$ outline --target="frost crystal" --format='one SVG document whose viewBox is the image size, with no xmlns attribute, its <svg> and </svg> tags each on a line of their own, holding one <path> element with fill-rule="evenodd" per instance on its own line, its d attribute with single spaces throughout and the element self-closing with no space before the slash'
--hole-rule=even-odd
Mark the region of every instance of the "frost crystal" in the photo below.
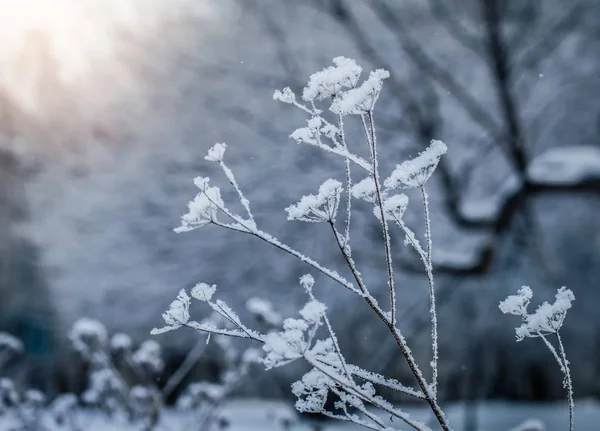
<svg viewBox="0 0 600 431">
<path fill-rule="evenodd" d="M 273 95 L 273 99 L 276 100 L 280 101 L 284 103 L 293 104 L 295 101 L 295 95 L 293 91 L 288 87 L 287 87 L 282 90 L 276 90 Z"/>
<path fill-rule="evenodd" d="M 288 220 L 297 220 L 309 222 L 327 222 L 335 219 L 340 201 L 340 195 L 343 189 L 342 185 L 338 180 L 329 179 L 320 186 L 318 195 L 309 195 L 303 196 L 297 204 L 290 206 L 286 209 L 288 216 Z"/>
<path fill-rule="evenodd" d="M 362 69 L 354 60 L 343 57 L 337 57 L 332 60 L 335 65 L 322 70 L 311 75 L 307 87 L 304 88 L 302 98 L 306 101 L 320 100 L 336 96 L 343 88 L 352 88 L 357 85 Z"/>
<path fill-rule="evenodd" d="M 501 311 L 505 314 L 510 314 L 522 316 L 526 315 L 529 303 L 532 298 L 533 294 L 531 288 L 528 286 L 523 286 L 519 290 L 516 295 L 512 295 L 508 296 L 505 300 L 500 303 L 499 307 Z"/>
<path fill-rule="evenodd" d="M 304 335 L 305 331 L 309 328 L 305 320 L 288 318 L 284 322 L 284 332 L 272 333 L 267 335 L 265 343 L 263 346 L 266 356 L 263 360 L 266 370 L 284 365 L 302 356 L 308 345 Z"/>
<path fill-rule="evenodd" d="M 313 287 L 315 283 L 313 276 L 309 274 L 306 274 L 301 277 L 299 281 L 302 286 L 309 293 L 311 292 Z"/>
<path fill-rule="evenodd" d="M 300 381 L 295 382 L 292 386 L 292 393 L 298 397 L 295 407 L 302 413 L 320 413 L 324 411 L 328 393 L 330 387 L 335 387 L 335 382 L 320 371 L 313 369 L 304 375 Z"/>
<path fill-rule="evenodd" d="M 436 140 L 432 140 L 430 146 L 428 147 L 416 157 L 411 160 L 406 161 L 396 167 L 390 176 L 385 180 L 384 185 L 390 189 L 395 189 L 403 186 L 413 188 L 422 187 L 427 181 L 433 173 L 441 158 L 447 151 L 447 146 L 442 141 Z"/>
<path fill-rule="evenodd" d="M 360 87 L 349 90 L 343 93 L 339 97 L 335 99 L 330 108 L 331 111 L 339 115 L 358 115 L 370 112 L 374 109 L 375 104 L 379 97 L 383 84 L 383 80 L 389 77 L 389 72 L 379 68 L 378 70 L 372 71 L 369 77 Z"/>
<path fill-rule="evenodd" d="M 321 133 L 333 141 L 336 141 L 341 132 L 337 127 L 332 124 L 327 124 L 321 128 Z"/>
<path fill-rule="evenodd" d="M 182 289 L 175 300 L 171 303 L 169 309 L 161 315 L 168 326 L 161 328 L 156 328 L 151 331 L 152 336 L 153 335 L 161 334 L 179 328 L 188 322 L 190 318 L 189 310 L 190 304 L 190 298 L 185 291 Z"/>
<path fill-rule="evenodd" d="M 401 220 L 408 205 L 409 199 L 405 194 L 397 194 L 399 195 L 394 195 L 386 199 L 383 203 L 383 208 L 386 220 Z M 380 209 L 377 207 L 374 208 L 374 214 L 379 220 L 381 217 Z"/>
<path fill-rule="evenodd" d="M 209 161 L 217 162 L 221 162 L 223 159 L 226 148 L 226 144 L 224 143 L 217 143 L 214 145 L 209 150 L 207 156 L 205 156 L 205 159 Z"/>
<path fill-rule="evenodd" d="M 302 143 L 314 145 L 318 145 L 320 129 L 322 121 L 319 117 L 313 117 L 307 121 L 307 127 L 300 128 L 294 131 L 289 137 L 295 140 L 298 144 Z"/>
<path fill-rule="evenodd" d="M 217 220 L 217 214 L 220 208 L 224 208 L 224 203 L 221 196 L 219 187 L 208 187 L 208 178 L 199 178 L 194 181 L 200 188 L 204 187 L 202 192 L 196 195 L 195 199 L 188 203 L 188 212 L 181 217 L 181 226 L 174 229 L 175 233 L 187 232 L 203 226 L 209 223 Z"/>
<path fill-rule="evenodd" d="M 556 301 L 552 304 L 545 302 L 540 305 L 533 314 L 527 314 L 527 307 L 532 296 L 531 289 L 524 285 L 519 291 L 517 295 L 512 295 L 500 303 L 500 309 L 503 313 L 508 314 L 520 315 L 523 319 L 523 324 L 516 329 L 517 341 L 520 341 L 527 337 L 538 337 L 542 335 L 557 333 L 560 329 L 566 316 L 567 310 L 571 308 L 572 302 L 575 298 L 573 292 L 565 287 L 559 288 L 555 297 Z"/>
<path fill-rule="evenodd" d="M 205 283 L 198 283 L 192 288 L 191 292 L 191 296 L 196 299 L 205 302 L 209 302 L 216 291 L 216 285 L 209 285 Z"/>
<path fill-rule="evenodd" d="M 312 324 L 316 325 L 320 324 L 325 314 L 326 306 L 322 303 L 316 300 L 310 300 L 300 311 L 300 315 L 308 322 Z"/>
<path fill-rule="evenodd" d="M 377 203 L 376 202 L 376 190 L 375 183 L 372 177 L 366 177 L 352 187 L 352 194 L 354 198 L 364 200 L 373 204 Z"/>
</svg>

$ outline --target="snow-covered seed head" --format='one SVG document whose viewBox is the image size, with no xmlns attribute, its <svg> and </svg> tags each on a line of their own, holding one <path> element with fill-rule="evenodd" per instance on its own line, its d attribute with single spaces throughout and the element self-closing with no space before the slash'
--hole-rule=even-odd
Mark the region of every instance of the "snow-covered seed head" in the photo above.
<svg viewBox="0 0 600 431">
<path fill-rule="evenodd" d="M 385 187 L 389 189 L 395 189 L 401 187 L 416 188 L 424 186 L 435 170 L 442 156 L 447 152 L 447 148 L 446 144 L 438 140 L 432 140 L 429 146 L 415 158 L 408 160 L 397 166 L 390 176 L 384 182 Z"/>
<path fill-rule="evenodd" d="M 88 318 L 81 318 L 75 322 L 69 334 L 69 337 L 76 351 L 87 356 L 96 351 L 104 349 L 108 338 L 106 329 L 102 323 L 96 320 Z"/>
<path fill-rule="evenodd" d="M 293 91 L 288 87 L 283 88 L 280 92 L 280 90 L 276 90 L 273 95 L 273 99 L 279 101 L 283 103 L 292 104 L 295 102 L 295 95 Z"/>
<path fill-rule="evenodd" d="M 205 160 L 216 162 L 222 162 L 225 152 L 227 145 L 224 143 L 215 143 L 208 151 L 208 153 L 206 157 L 205 155 Z"/>
<path fill-rule="evenodd" d="M 334 65 L 324 69 L 311 75 L 308 84 L 303 90 L 302 99 L 308 102 L 332 98 L 340 94 L 344 88 L 352 88 L 357 85 L 362 69 L 354 60 L 343 57 L 337 57 L 333 59 Z"/>
</svg>

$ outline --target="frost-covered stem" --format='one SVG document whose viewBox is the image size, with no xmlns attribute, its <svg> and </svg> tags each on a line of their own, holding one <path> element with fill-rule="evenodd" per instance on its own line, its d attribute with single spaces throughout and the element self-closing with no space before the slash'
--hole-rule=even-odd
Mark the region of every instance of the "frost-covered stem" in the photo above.
<svg viewBox="0 0 600 431">
<path fill-rule="evenodd" d="M 399 381 L 389 380 L 382 376 L 374 373 L 369 372 L 361 368 L 354 365 L 350 365 L 350 372 L 355 376 L 371 383 L 389 388 L 395 391 L 424 401 L 425 398 L 423 394 L 411 388 L 404 386 Z"/>
<path fill-rule="evenodd" d="M 553 345 L 549 342 L 547 338 L 541 332 L 537 332 L 538 336 L 542 339 L 552 354 L 559 365 L 563 374 L 565 374 L 565 370 L 563 362 Z"/>
<path fill-rule="evenodd" d="M 163 398 L 168 398 L 176 387 L 180 384 L 183 379 L 191 370 L 203 353 L 206 347 L 206 343 L 204 339 L 200 339 L 186 357 L 183 362 L 172 376 L 171 376 L 162 390 Z"/>
<path fill-rule="evenodd" d="M 394 216 L 394 218 L 397 224 L 404 232 L 408 241 L 411 245 L 417 252 L 425 267 L 427 266 L 427 256 L 425 252 L 420 245 L 416 240 L 413 233 L 404 222 L 401 218 Z"/>
<path fill-rule="evenodd" d="M 352 381 L 353 380 L 352 375 L 348 370 L 344 356 L 343 356 L 335 333 L 332 327 L 329 319 L 326 313 L 324 313 L 323 318 L 326 328 L 333 343 L 334 349 L 338 357 L 341 366 L 348 379 Z M 309 291 L 309 296 L 312 300 L 317 301 L 312 291 Z"/>
<path fill-rule="evenodd" d="M 204 193 L 212 204 L 241 226 L 243 229 L 236 228 L 233 226 L 218 222 L 217 220 L 211 220 L 211 223 L 217 226 L 252 235 L 299 259 L 338 283 L 347 289 L 355 293 L 360 294 L 360 292 L 349 282 L 334 271 L 324 267 L 315 261 L 281 242 L 274 237 L 254 227 L 249 227 L 241 220 L 225 208 L 216 204 L 206 193 Z"/>
<path fill-rule="evenodd" d="M 430 390 L 427 383 L 416 362 L 403 336 L 398 328 L 388 319 L 383 311 L 375 302 L 368 292 L 352 259 L 345 251 L 341 243 L 335 226 L 330 222 L 333 231 L 339 248 L 343 256 L 351 270 L 363 295 L 364 299 L 388 328 L 392 334 L 397 344 L 400 348 L 403 356 L 416 379 L 425 400 L 428 403 L 440 425 L 444 431 L 450 431 L 451 429 L 442 411 Z"/>
<path fill-rule="evenodd" d="M 227 177 L 229 181 L 236 191 L 239 197 L 241 203 L 246 211 L 251 222 L 254 224 L 254 218 L 250 208 L 250 204 L 248 199 L 244 195 L 236 180 L 232 170 L 226 166 L 222 159 L 219 163 L 222 169 Z"/>
<path fill-rule="evenodd" d="M 567 391 L 568 400 L 569 406 L 569 431 L 573 431 L 574 427 L 574 408 L 573 391 L 572 382 L 570 374 L 569 363 L 567 359 L 561 336 L 558 331 L 556 333 L 558 341 L 560 353 L 562 361 L 564 368 L 565 380 L 565 384 Z"/>
<path fill-rule="evenodd" d="M 428 194 L 424 185 L 421 189 L 424 208 L 424 212 L 426 224 L 426 234 L 427 249 L 426 254 L 427 262 L 425 266 L 429 286 L 430 308 L 430 313 L 432 328 L 432 377 L 432 390 L 434 398 L 437 399 L 438 365 L 438 337 L 437 318 L 432 260 L 432 246 L 431 225 Z"/>
<path fill-rule="evenodd" d="M 353 259 L 348 252 L 343 243 L 341 239 L 341 235 L 338 231 L 333 221 L 328 221 L 336 240 L 336 243 L 350 270 L 357 284 L 360 291 L 360 295 L 366 298 L 371 296 L 359 272 Z"/>
<path fill-rule="evenodd" d="M 203 332 L 212 335 L 220 335 L 244 339 L 250 339 L 264 344 L 265 340 L 259 337 L 253 335 L 245 331 L 241 333 L 230 330 L 210 327 L 204 327 L 200 326 L 192 325 L 188 323 L 182 323 L 180 322 L 182 326 L 199 332 Z"/>
<path fill-rule="evenodd" d="M 378 427 L 370 423 L 351 416 L 347 412 L 343 415 L 337 414 L 325 410 L 319 413 L 329 418 L 342 421 L 351 422 L 368 429 L 371 429 L 377 431 L 386 431 L 389 429 Z M 388 431 L 396 431 L 396 430 L 392 428 Z"/>
<path fill-rule="evenodd" d="M 381 400 L 366 393 L 358 387 L 343 379 L 334 372 L 330 372 L 331 366 L 323 363 L 315 359 L 307 351 L 304 356 L 305 360 L 316 369 L 339 384 L 350 393 L 399 419 L 403 421 L 418 431 L 431 431 L 425 424 L 410 419 L 409 415 L 402 412 L 399 412 L 386 403 Z"/>
<path fill-rule="evenodd" d="M 382 419 L 375 414 L 367 410 L 363 403 L 356 403 L 359 405 L 352 405 L 361 412 L 362 412 L 364 416 L 371 420 L 373 424 L 368 422 L 364 420 L 359 419 L 356 415 L 351 415 L 348 411 L 346 404 L 344 403 L 341 407 L 344 413 L 345 420 L 352 422 L 358 425 L 366 428 L 375 430 L 380 431 L 387 431 L 389 430 L 385 425 Z M 333 388 L 332 392 L 342 398 L 344 394 L 339 390 Z"/>
<path fill-rule="evenodd" d="M 438 404 L 435 398 L 432 394 L 428 386 L 425 378 L 419 368 L 412 354 L 407 345 L 406 341 L 398 329 L 392 326 L 388 323 L 388 327 L 392 331 L 394 338 L 400 349 L 412 372 L 415 377 L 420 388 L 424 395 L 426 401 L 429 405 L 441 427 L 445 431 L 452 431 L 445 416 L 442 410 Z"/>
<path fill-rule="evenodd" d="M 345 246 L 348 247 L 349 246 L 350 236 L 351 214 L 352 193 L 351 192 L 352 185 L 351 170 L 350 161 L 348 157 L 345 157 L 346 186 L 347 196 L 346 212 L 345 235 Z M 348 148 L 345 135 L 343 117 L 342 115 L 339 115 L 339 128 L 341 136 L 341 144 L 344 149 L 348 152 Z M 348 248 L 348 253 L 351 254 L 351 250 Z"/>
<path fill-rule="evenodd" d="M 390 298 L 391 322 L 394 327 L 396 323 L 396 302 L 393 269 L 389 231 L 384 209 L 378 167 L 377 141 L 376 136 L 373 112 L 371 109 L 367 115 L 369 122 L 368 126 L 365 121 L 364 115 L 361 115 L 363 125 L 371 151 L 372 165 L 372 174 L 374 181 L 377 200 L 377 204 L 379 208 L 382 228 L 384 241 L 388 278 L 388 286 Z"/>
</svg>

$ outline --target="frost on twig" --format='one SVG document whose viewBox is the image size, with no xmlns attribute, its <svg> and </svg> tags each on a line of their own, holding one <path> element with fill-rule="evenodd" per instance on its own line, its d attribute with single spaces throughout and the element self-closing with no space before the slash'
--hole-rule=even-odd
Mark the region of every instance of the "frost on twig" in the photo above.
<svg viewBox="0 0 600 431">
<path fill-rule="evenodd" d="M 574 423 L 574 402 L 572 380 L 571 380 L 569 364 L 561 337 L 559 332 L 564 322 L 567 312 L 572 306 L 575 297 L 572 291 L 563 286 L 558 290 L 553 304 L 546 302 L 542 303 L 533 314 L 528 314 L 527 309 L 533 295 L 531 288 L 524 285 L 516 294 L 508 296 L 504 301 L 500 302 L 499 308 L 505 314 L 513 314 L 521 317 L 523 323 L 516 330 L 517 341 L 522 341 L 525 337 L 535 338 L 539 336 L 553 355 L 564 375 L 563 385 L 567 391 L 567 395 L 569 406 L 569 417 L 570 431 L 573 431 Z M 558 351 L 547 338 L 548 335 L 556 335 L 558 346 Z"/>
<path fill-rule="evenodd" d="M 533 294 L 530 286 L 523 286 L 516 295 L 511 295 L 501 302 L 499 308 L 505 314 L 513 314 L 521 317 L 523 321 L 522 325 L 516 328 L 517 341 L 521 341 L 527 337 L 540 337 L 544 335 L 555 334 L 560 330 L 566 316 L 567 310 L 571 308 L 572 302 L 575 298 L 573 292 L 565 287 L 561 287 L 557 292 L 554 303 L 550 305 L 547 301 L 540 305 L 534 313 L 528 314 L 527 309 Z"/>
<path fill-rule="evenodd" d="M 247 215 L 242 216 L 230 210 L 222 198 L 218 187 L 209 186 L 209 179 L 199 177 L 194 181 L 201 191 L 188 205 L 188 210 L 175 232 L 185 232 L 208 224 L 251 235 L 294 257 L 362 298 L 387 327 L 414 375 L 420 391 L 404 386 L 394 380 L 368 372 L 346 362 L 326 312 L 327 308 L 312 292 L 314 280 L 310 275 L 300 280 L 310 299 L 299 311 L 300 317 L 284 319 L 261 298 L 252 298 L 247 304 L 248 310 L 262 323 L 277 327 L 283 319 L 282 327 L 263 334 L 249 328 L 225 302 L 213 299 L 216 287 L 201 283 L 192 289 L 190 298 L 183 290 L 163 315 L 166 326 L 151 331 L 157 335 L 183 326 L 211 334 L 251 339 L 263 344 L 264 357 L 263 363 L 268 370 L 301 359 L 308 363 L 312 369 L 292 389 L 298 398 L 297 407 L 300 411 L 314 411 L 376 430 L 388 430 L 381 418 L 366 407 L 373 407 L 402 421 L 417 430 L 429 430 L 427 426 L 413 420 L 377 394 L 377 386 L 386 387 L 427 402 L 443 430 L 449 431 L 450 427 L 436 399 L 437 361 L 437 339 L 431 256 L 431 236 L 427 209 L 427 249 L 423 248 L 414 234 L 401 220 L 409 204 L 407 195 L 393 192 L 400 187 L 420 187 L 426 201 L 424 186 L 447 149 L 444 143 L 436 141 L 416 158 L 399 165 L 382 186 L 378 165 L 377 139 L 373 111 L 389 73 L 384 70 L 374 70 L 365 81 L 359 82 L 362 70 L 353 60 L 338 56 L 331 66 L 313 74 L 299 98 L 289 87 L 274 92 L 273 99 L 293 106 L 307 115 L 306 124 L 289 135 L 298 143 L 313 146 L 328 154 L 341 158 L 345 166 L 345 184 L 330 178 L 320 186 L 318 193 L 304 196 L 296 203 L 287 207 L 288 220 L 328 224 L 353 280 L 348 281 L 334 269 L 327 268 L 259 228 L 252 214 L 250 204 L 224 160 L 226 144 L 216 144 L 209 150 L 206 160 L 219 164 L 228 181 L 234 188 Z M 393 220 L 404 232 L 408 242 L 420 253 L 429 280 L 433 331 L 433 376 L 431 384 L 423 376 L 397 324 L 395 313 L 395 286 L 393 276 L 393 256 L 388 225 Z M 384 234 L 390 309 L 385 311 L 377 303 L 352 256 L 350 245 L 353 199 L 365 200 L 375 207 L 374 215 L 381 221 Z M 346 116 L 354 116 L 363 126 L 371 158 L 368 162 L 354 153 L 344 127 Z M 198 322 L 190 320 L 189 309 L 191 298 L 205 303 L 229 324 L 223 325 L 208 321 Z M 353 182 L 351 166 L 359 166 L 368 176 L 358 183 Z M 344 221 L 336 220 L 343 192 L 347 195 Z M 325 402 L 330 395 L 338 399 L 333 410 L 325 409 Z M 344 222 L 343 232 L 336 226 Z"/>
<path fill-rule="evenodd" d="M 424 186 L 433 173 L 441 158 L 447 151 L 447 146 L 442 141 L 436 140 L 432 140 L 430 145 L 415 158 L 406 161 L 397 166 L 390 176 L 385 180 L 384 185 L 389 189 L 395 189 L 401 187 L 416 188 Z"/>
<path fill-rule="evenodd" d="M 343 190 L 342 184 L 338 181 L 330 179 L 321 184 L 318 195 L 309 195 L 303 196 L 299 202 L 286 208 L 288 215 L 288 220 L 297 220 L 309 222 L 322 222 L 335 221 L 340 201 L 340 196 Z"/>
</svg>

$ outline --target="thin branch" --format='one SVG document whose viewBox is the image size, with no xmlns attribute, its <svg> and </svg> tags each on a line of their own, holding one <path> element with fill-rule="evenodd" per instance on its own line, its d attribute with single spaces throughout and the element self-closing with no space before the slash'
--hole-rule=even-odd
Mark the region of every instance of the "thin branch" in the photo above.
<svg viewBox="0 0 600 431">
<path fill-rule="evenodd" d="M 206 347 L 206 341 L 200 338 L 196 343 L 196 344 L 186 357 L 177 370 L 171 376 L 162 390 L 163 398 L 168 398 L 172 393 L 175 388 L 177 388 L 186 375 L 190 372 L 193 367 L 197 362 L 204 351 Z"/>
<path fill-rule="evenodd" d="M 352 182 L 350 161 L 346 156 L 345 161 L 346 184 L 347 198 L 346 209 L 345 232 L 345 245 L 348 249 L 348 253 L 351 254 L 351 249 L 349 248 L 350 236 L 351 216 L 352 194 L 351 190 L 352 186 Z M 348 152 L 348 147 L 345 136 L 343 116 L 339 114 L 339 128 L 341 136 L 341 144 L 344 149 Z"/>
<path fill-rule="evenodd" d="M 362 122 L 371 151 L 372 163 L 372 174 L 374 181 L 378 207 L 380 212 L 381 223 L 385 249 L 388 283 L 388 287 L 390 298 L 390 302 L 391 322 L 392 326 L 396 326 L 396 296 L 394 280 L 393 265 L 389 232 L 387 221 L 383 207 L 383 201 L 379 173 L 378 165 L 377 142 L 373 115 L 373 111 L 369 111 L 367 115 L 369 122 L 368 128 L 363 115 L 361 115 Z"/>
<path fill-rule="evenodd" d="M 426 224 L 427 258 L 426 270 L 429 288 L 430 308 L 430 315 L 432 327 L 432 381 L 433 396 L 437 399 L 438 363 L 438 330 L 434 283 L 432 257 L 432 246 L 431 225 L 428 195 L 424 185 L 421 188 Z"/>
<path fill-rule="evenodd" d="M 339 384 L 351 394 L 352 394 L 399 419 L 403 421 L 410 426 L 419 431 L 433 431 L 423 423 L 412 420 L 409 415 L 392 407 L 382 400 L 374 397 L 366 393 L 356 386 L 351 384 L 336 373 L 334 368 L 314 358 L 307 351 L 304 356 L 305 360 L 316 369 Z"/>
<path fill-rule="evenodd" d="M 569 363 L 567 359 L 561 336 L 557 330 L 556 335 L 558 340 L 561 358 L 564 365 L 565 381 L 565 386 L 566 386 L 569 405 L 569 431 L 573 431 L 574 425 L 574 410 L 573 389 L 571 377 L 570 372 Z"/>
</svg>

